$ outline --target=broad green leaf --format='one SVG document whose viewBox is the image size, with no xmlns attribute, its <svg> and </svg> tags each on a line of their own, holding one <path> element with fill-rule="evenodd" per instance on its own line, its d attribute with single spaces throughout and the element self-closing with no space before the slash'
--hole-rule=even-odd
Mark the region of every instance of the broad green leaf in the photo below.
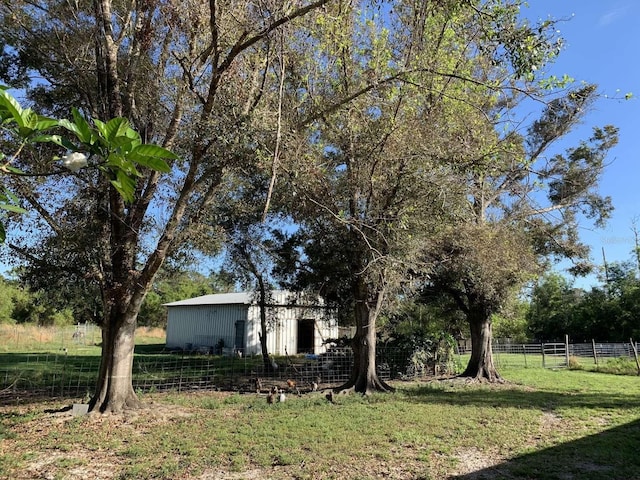
<svg viewBox="0 0 640 480">
<path fill-rule="evenodd" d="M 23 122 L 25 127 L 27 127 L 32 130 L 36 127 L 38 120 L 38 115 L 30 109 L 28 108 L 23 110 L 22 115 Z"/>
<path fill-rule="evenodd" d="M 126 202 L 132 202 L 134 198 L 133 196 L 135 189 L 135 179 L 128 176 L 125 172 L 121 170 L 116 170 L 116 179 L 111 181 L 111 183 L 116 189 L 120 194 Z"/>
<path fill-rule="evenodd" d="M 105 139 L 108 137 L 105 123 L 99 120 L 94 118 L 93 122 L 100 135 Z"/>
<path fill-rule="evenodd" d="M 82 115 L 76 108 L 72 108 L 72 114 L 74 121 L 79 133 L 78 138 L 81 142 L 85 143 L 90 144 L 92 139 L 92 132 L 91 128 L 89 124 Z"/>
<path fill-rule="evenodd" d="M 108 158 L 103 167 L 113 170 L 117 171 L 121 171 L 128 175 L 133 176 L 141 176 L 139 172 L 135 169 L 135 164 L 124 157 L 120 154 L 112 153 Z"/>
<path fill-rule="evenodd" d="M 76 145 L 71 142 L 66 138 L 59 135 L 39 135 L 32 138 L 31 140 L 35 142 L 50 142 L 63 147 L 67 149 L 67 150 L 76 151 L 77 149 Z"/>
<path fill-rule="evenodd" d="M 18 129 L 18 134 L 21 138 L 25 138 L 25 139 L 31 135 L 34 131 L 33 129 L 27 126 L 20 126 Z"/>
<path fill-rule="evenodd" d="M 177 159 L 178 157 L 176 154 L 162 147 L 156 145 L 150 144 L 143 144 L 134 149 L 134 153 L 139 154 L 143 156 L 148 156 L 161 158 L 172 159 Z"/>
<path fill-rule="evenodd" d="M 117 117 L 108 121 L 105 126 L 106 130 L 105 138 L 110 141 L 114 140 L 117 136 L 126 136 L 127 131 L 130 127 L 127 119 L 121 117 Z"/>
<path fill-rule="evenodd" d="M 137 140 L 140 144 L 141 142 L 141 138 L 138 132 L 133 129 L 134 128 L 128 127 L 125 133 L 125 136 L 133 140 Z"/>
<path fill-rule="evenodd" d="M 34 128 L 37 130 L 45 130 L 59 125 L 59 121 L 55 119 L 47 118 L 49 117 L 39 116 L 38 119 Z"/>
<path fill-rule="evenodd" d="M 5 170 L 15 174 L 22 175 L 26 173 L 22 170 L 16 167 L 9 165 L 5 165 L 4 168 Z M 10 191 L 6 191 L 7 196 L 11 196 L 9 197 L 12 198 L 16 201 L 17 201 L 17 197 L 9 192 Z"/>
<path fill-rule="evenodd" d="M 156 157 L 147 156 L 143 156 L 135 154 L 130 154 L 127 158 L 136 162 L 139 164 L 151 169 L 162 172 L 167 173 L 171 171 L 170 167 L 163 159 Z"/>
<path fill-rule="evenodd" d="M 81 139 L 82 135 L 79 126 L 67 119 L 63 119 L 59 121 L 59 125 L 64 128 L 72 132 L 76 135 L 77 138 Z"/>
<path fill-rule="evenodd" d="M 0 110 L 5 110 L 9 113 L 10 117 L 20 126 L 24 126 L 22 115 L 23 109 L 16 100 L 7 92 L 3 90 L 0 90 Z"/>
<path fill-rule="evenodd" d="M 132 139 L 128 137 L 124 136 L 120 136 L 110 140 L 109 144 L 111 148 L 119 149 L 122 153 L 126 154 L 132 151 L 135 147 Z"/>
<path fill-rule="evenodd" d="M 1 209 L 17 213 L 26 213 L 26 210 L 18 206 L 7 203 L 0 203 L 0 209 Z"/>
</svg>

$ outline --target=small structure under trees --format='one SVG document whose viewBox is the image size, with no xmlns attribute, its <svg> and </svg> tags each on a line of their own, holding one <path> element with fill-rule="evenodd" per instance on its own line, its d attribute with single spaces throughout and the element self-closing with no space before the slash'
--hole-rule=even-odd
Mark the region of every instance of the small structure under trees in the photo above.
<svg viewBox="0 0 640 480">
<path fill-rule="evenodd" d="M 168 311 L 167 334 L 167 348 L 202 351 L 209 353 L 228 354 L 240 352 L 248 355 L 261 354 L 261 314 L 258 296 L 251 292 L 212 294 L 166 304 Z M 269 295 L 269 301 L 266 306 L 266 312 L 269 334 L 267 338 L 267 349 L 269 353 L 277 355 L 307 353 L 323 353 L 326 349 L 326 340 L 338 338 L 338 328 L 335 311 L 329 307 L 319 298 L 304 294 L 285 291 L 271 291 Z"/>
</svg>

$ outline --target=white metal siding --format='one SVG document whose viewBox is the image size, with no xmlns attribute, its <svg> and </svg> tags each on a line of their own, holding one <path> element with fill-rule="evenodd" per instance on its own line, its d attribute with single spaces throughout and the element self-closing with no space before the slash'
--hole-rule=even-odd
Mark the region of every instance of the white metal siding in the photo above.
<svg viewBox="0 0 640 480">
<path fill-rule="evenodd" d="M 227 348 L 234 347 L 236 321 L 244 320 L 246 337 L 245 354 L 260 354 L 260 313 L 258 305 L 234 304 L 210 304 L 208 305 L 168 305 L 167 348 L 196 349 L 202 347 L 215 347 L 221 338 Z M 271 355 L 298 354 L 298 328 L 300 320 L 315 320 L 313 346 L 315 354 L 326 351 L 325 340 L 339 337 L 336 319 L 327 320 L 326 311 L 322 308 L 311 308 L 303 306 L 321 300 L 299 298 L 294 294 L 277 290 L 269 300 L 274 304 L 283 306 L 270 307 L 268 316 L 272 324 L 268 334 L 268 350 Z"/>
<path fill-rule="evenodd" d="M 281 355 L 287 353 L 291 355 L 298 353 L 298 331 L 299 321 L 310 319 L 315 320 L 313 353 L 323 353 L 326 349 L 325 340 L 339 337 L 336 319 L 327 320 L 324 312 L 316 308 L 294 307 L 272 307 L 269 316 L 271 323 L 267 338 L 267 346 L 270 354 Z M 249 308 L 248 318 L 246 354 L 257 354 L 261 352 L 260 339 L 260 314 L 259 307 L 254 305 Z"/>
<path fill-rule="evenodd" d="M 180 348 L 184 349 L 204 347 L 215 347 L 222 338 L 226 347 L 233 347 L 235 339 L 235 322 L 239 320 L 246 321 L 247 317 L 247 305 L 235 305 L 197 306 L 183 306 L 169 307 L 168 312 L 167 337 L 166 343 L 168 348 Z"/>
</svg>

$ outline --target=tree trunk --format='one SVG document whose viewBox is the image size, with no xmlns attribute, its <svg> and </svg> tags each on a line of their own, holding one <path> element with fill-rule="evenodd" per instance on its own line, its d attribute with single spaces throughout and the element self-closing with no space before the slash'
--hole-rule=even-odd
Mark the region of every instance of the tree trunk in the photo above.
<svg viewBox="0 0 640 480">
<path fill-rule="evenodd" d="M 377 391 L 382 392 L 394 391 L 394 388 L 387 384 L 378 377 L 376 366 L 376 323 L 384 292 L 376 292 L 373 301 L 370 302 L 366 284 L 360 281 L 356 289 L 355 308 L 356 332 L 352 340 L 353 358 L 353 365 L 350 379 L 344 384 L 335 390 L 340 391 L 352 391 L 367 395 Z"/>
<path fill-rule="evenodd" d="M 102 349 L 100 369 L 95 394 L 89 405 L 90 411 L 109 412 L 120 412 L 127 409 L 134 409 L 140 407 L 140 402 L 133 390 L 132 375 L 135 341 L 136 315 L 127 314 L 123 315 L 116 311 L 111 311 L 102 328 Z"/>
<path fill-rule="evenodd" d="M 497 371 L 493 362 L 492 345 L 492 324 L 490 314 L 488 314 L 481 308 L 474 308 L 469 311 L 467 316 L 470 324 L 472 347 L 471 357 L 467 366 L 461 377 L 469 377 L 478 381 L 499 382 L 503 382 L 502 378 Z"/>
<path fill-rule="evenodd" d="M 259 338 L 261 346 L 261 351 L 265 373 L 272 373 L 274 370 L 274 366 L 269 355 L 267 341 L 268 333 L 267 310 L 267 294 L 265 285 L 261 275 L 256 274 L 258 281 L 260 299 L 259 297 L 260 323 L 261 329 L 259 333 Z"/>
</svg>

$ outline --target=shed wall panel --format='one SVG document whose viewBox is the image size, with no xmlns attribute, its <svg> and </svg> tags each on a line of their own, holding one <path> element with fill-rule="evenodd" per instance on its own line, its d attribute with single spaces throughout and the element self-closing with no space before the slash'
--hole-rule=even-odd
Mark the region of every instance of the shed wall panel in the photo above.
<svg viewBox="0 0 640 480">
<path fill-rule="evenodd" d="M 246 354 L 261 354 L 260 337 L 260 310 L 257 305 L 235 304 L 208 304 L 206 305 L 168 305 L 167 347 L 187 349 L 208 348 L 215 347 L 221 338 L 228 349 L 236 346 L 236 321 L 244 321 L 245 342 L 244 349 Z M 279 355 L 299 353 L 298 334 L 301 320 L 314 320 L 313 339 L 312 344 L 307 343 L 307 349 L 312 345 L 313 353 L 321 353 L 326 351 L 325 340 L 338 337 L 338 330 L 334 315 L 329 315 L 319 299 L 304 298 L 289 292 L 276 291 L 271 294 L 270 303 L 278 306 L 270 306 L 268 313 L 270 328 L 268 332 L 268 350 L 270 354 Z M 314 303 L 320 306 L 306 307 Z"/>
<path fill-rule="evenodd" d="M 247 321 L 247 305 L 217 305 L 215 306 L 184 306 L 170 307 L 168 311 L 167 338 L 166 342 L 168 348 L 194 349 L 208 347 L 214 348 L 222 338 L 226 347 L 234 347 L 235 337 L 235 321 Z"/>
<path fill-rule="evenodd" d="M 326 352 L 325 340 L 338 337 L 337 322 L 333 319 L 327 320 L 324 309 L 300 307 L 271 307 L 268 316 L 271 324 L 267 334 L 267 345 L 269 353 L 275 355 L 298 354 L 298 336 L 299 322 L 303 320 L 315 320 L 313 346 L 314 354 Z M 260 338 L 260 312 L 258 306 L 250 306 L 248 314 L 247 347 L 246 354 L 257 354 L 261 353 Z"/>
</svg>

